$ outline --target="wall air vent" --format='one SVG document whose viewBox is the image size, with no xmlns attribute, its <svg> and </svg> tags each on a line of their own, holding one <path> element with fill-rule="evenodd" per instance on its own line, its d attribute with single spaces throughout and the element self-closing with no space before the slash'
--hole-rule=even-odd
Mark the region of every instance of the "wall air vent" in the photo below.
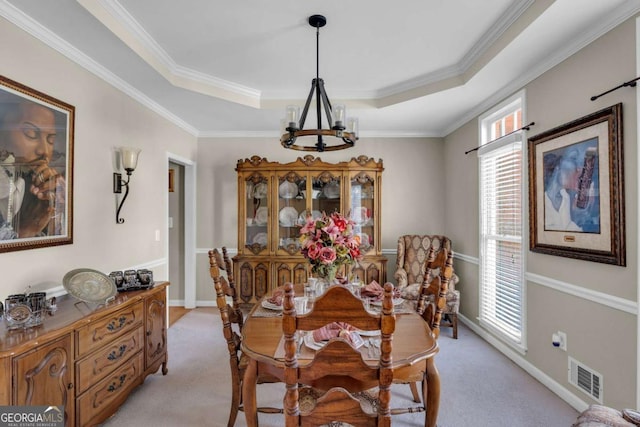
<svg viewBox="0 0 640 427">
<path fill-rule="evenodd" d="M 602 375 L 576 360 L 570 357 L 569 356 L 568 382 L 582 391 L 600 403 L 603 404 L 603 380 Z"/>
</svg>

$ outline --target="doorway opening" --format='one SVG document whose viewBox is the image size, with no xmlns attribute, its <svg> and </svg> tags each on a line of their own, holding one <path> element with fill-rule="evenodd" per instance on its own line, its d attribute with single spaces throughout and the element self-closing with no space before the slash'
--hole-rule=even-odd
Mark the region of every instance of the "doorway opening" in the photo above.
<svg viewBox="0 0 640 427">
<path fill-rule="evenodd" d="M 169 185 L 167 189 L 167 235 L 165 251 L 167 262 L 168 277 L 171 283 L 169 287 L 169 306 L 183 307 L 188 310 L 196 307 L 195 295 L 196 293 L 195 246 L 195 163 L 189 160 L 167 152 L 167 162 L 169 173 Z"/>
</svg>

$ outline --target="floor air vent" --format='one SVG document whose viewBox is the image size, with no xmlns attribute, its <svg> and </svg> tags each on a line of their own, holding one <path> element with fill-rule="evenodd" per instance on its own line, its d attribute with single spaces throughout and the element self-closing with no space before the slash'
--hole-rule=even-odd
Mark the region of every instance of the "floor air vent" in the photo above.
<svg viewBox="0 0 640 427">
<path fill-rule="evenodd" d="M 603 383 L 602 382 L 602 375 L 576 360 L 570 357 L 569 358 L 569 382 L 600 403 L 603 403 L 602 392 Z"/>
</svg>

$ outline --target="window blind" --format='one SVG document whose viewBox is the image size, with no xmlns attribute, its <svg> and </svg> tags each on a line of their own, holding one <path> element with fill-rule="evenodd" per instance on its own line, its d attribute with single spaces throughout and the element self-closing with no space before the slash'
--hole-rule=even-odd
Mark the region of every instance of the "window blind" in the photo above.
<svg viewBox="0 0 640 427">
<path fill-rule="evenodd" d="M 504 334 L 516 343 L 521 343 L 522 339 L 523 272 L 522 245 L 522 137 L 520 132 L 490 149 L 480 151 L 481 248 L 480 297 L 480 319 Z"/>
</svg>

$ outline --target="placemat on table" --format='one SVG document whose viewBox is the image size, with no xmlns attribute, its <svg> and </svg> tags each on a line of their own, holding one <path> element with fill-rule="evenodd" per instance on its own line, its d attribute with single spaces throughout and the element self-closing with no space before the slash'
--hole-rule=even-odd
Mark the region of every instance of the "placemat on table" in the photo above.
<svg viewBox="0 0 640 427">
<path fill-rule="evenodd" d="M 394 306 L 394 314 L 405 314 L 412 313 L 416 312 L 416 305 L 417 301 L 413 300 L 405 300 L 400 304 Z M 373 305 L 372 303 L 370 310 L 371 311 L 379 314 L 382 310 L 382 305 Z"/>
<path fill-rule="evenodd" d="M 282 316 L 282 311 L 273 310 L 265 308 L 260 305 L 258 305 L 252 314 L 252 317 L 278 317 Z"/>
<path fill-rule="evenodd" d="M 299 359 L 313 359 L 315 352 L 315 350 L 310 349 L 305 345 L 303 343 L 300 353 L 297 357 Z M 284 334 L 280 340 L 274 354 L 274 359 L 285 359 L 284 342 Z M 363 344 L 358 350 L 363 356 L 363 360 L 378 360 L 379 356 L 377 357 L 370 357 L 368 354 L 368 349 Z M 362 338 L 366 340 L 370 337 L 363 336 Z"/>
</svg>

